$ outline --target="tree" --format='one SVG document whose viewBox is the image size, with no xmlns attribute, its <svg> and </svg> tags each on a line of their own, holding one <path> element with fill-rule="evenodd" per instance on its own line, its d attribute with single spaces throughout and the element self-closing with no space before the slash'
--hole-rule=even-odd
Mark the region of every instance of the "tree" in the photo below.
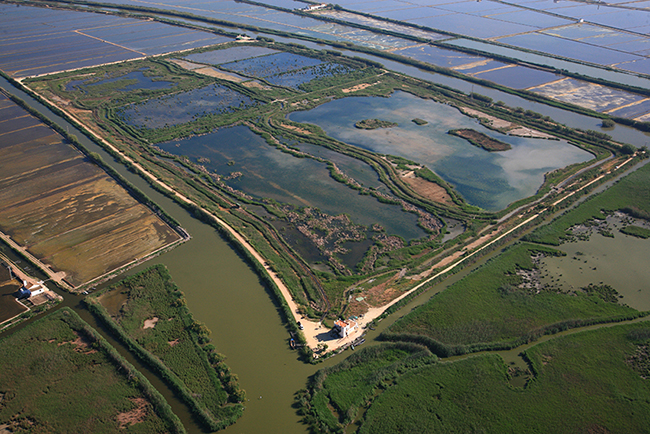
<svg viewBox="0 0 650 434">
<path fill-rule="evenodd" d="M 624 144 L 621 148 L 621 153 L 626 155 L 630 155 L 635 153 L 636 152 L 636 148 L 633 146 L 629 144 Z"/>
<path fill-rule="evenodd" d="M 613 120 L 609 119 L 603 119 L 601 125 L 601 127 L 606 128 L 612 128 L 615 126 L 615 122 Z"/>
</svg>

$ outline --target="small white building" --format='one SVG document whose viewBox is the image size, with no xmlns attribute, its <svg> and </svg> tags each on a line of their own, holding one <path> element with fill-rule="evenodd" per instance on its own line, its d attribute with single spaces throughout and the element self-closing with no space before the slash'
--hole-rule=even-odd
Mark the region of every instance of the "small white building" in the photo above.
<svg viewBox="0 0 650 434">
<path fill-rule="evenodd" d="M 310 5 L 300 10 L 307 12 L 309 12 L 326 8 L 327 6 L 328 5 L 324 3 L 320 3 L 322 4 Z"/>
<path fill-rule="evenodd" d="M 358 329 L 358 325 L 356 321 L 350 320 L 337 320 L 334 324 L 333 330 L 342 338 L 344 338 L 357 329 Z"/>
</svg>

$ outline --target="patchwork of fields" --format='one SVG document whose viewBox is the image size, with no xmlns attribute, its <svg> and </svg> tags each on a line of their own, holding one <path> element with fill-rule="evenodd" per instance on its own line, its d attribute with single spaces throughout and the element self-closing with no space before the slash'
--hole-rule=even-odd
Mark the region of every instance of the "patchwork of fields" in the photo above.
<svg viewBox="0 0 650 434">
<path fill-rule="evenodd" d="M 28 251 L 54 270 L 66 272 L 65 280 L 72 286 L 76 287 L 115 269 L 142 258 L 161 248 L 179 240 L 180 236 L 146 207 L 138 202 L 120 185 L 50 128 L 2 95 L 0 99 L 0 151 L 3 157 L 0 167 L 0 229 Z"/>
</svg>

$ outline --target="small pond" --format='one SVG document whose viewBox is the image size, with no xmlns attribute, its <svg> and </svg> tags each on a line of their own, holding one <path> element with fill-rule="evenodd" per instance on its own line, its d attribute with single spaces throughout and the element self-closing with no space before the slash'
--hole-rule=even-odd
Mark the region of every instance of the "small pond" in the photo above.
<svg viewBox="0 0 650 434">
<path fill-rule="evenodd" d="M 648 258 L 650 254 L 650 239 L 643 239 L 624 234 L 619 231 L 625 225 L 619 220 L 609 218 L 612 237 L 596 233 L 591 234 L 588 241 L 578 241 L 563 244 L 558 248 L 567 254 L 562 257 L 547 257 L 542 260 L 541 269 L 542 283 L 556 286 L 563 290 L 573 290 L 593 284 L 595 285 L 606 284 L 617 290 L 622 297 L 619 301 L 641 311 L 650 310 L 650 267 L 648 267 Z"/>
</svg>

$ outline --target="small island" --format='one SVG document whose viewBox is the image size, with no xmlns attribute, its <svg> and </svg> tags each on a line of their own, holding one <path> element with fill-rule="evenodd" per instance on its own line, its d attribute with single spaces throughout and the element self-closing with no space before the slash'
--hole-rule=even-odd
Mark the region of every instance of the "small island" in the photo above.
<svg viewBox="0 0 650 434">
<path fill-rule="evenodd" d="M 361 129 L 372 130 L 380 128 L 389 128 L 394 127 L 399 125 L 393 122 L 385 121 L 377 119 L 366 119 L 356 122 L 354 127 Z"/>
<path fill-rule="evenodd" d="M 487 151 L 492 152 L 506 151 L 511 149 L 511 145 L 488 136 L 483 133 L 470 129 L 456 129 L 448 131 L 448 134 L 454 135 L 465 139 L 473 145 L 481 148 Z"/>
<path fill-rule="evenodd" d="M 415 118 L 411 121 L 419 126 L 420 126 L 428 124 L 428 122 L 420 118 Z"/>
</svg>

